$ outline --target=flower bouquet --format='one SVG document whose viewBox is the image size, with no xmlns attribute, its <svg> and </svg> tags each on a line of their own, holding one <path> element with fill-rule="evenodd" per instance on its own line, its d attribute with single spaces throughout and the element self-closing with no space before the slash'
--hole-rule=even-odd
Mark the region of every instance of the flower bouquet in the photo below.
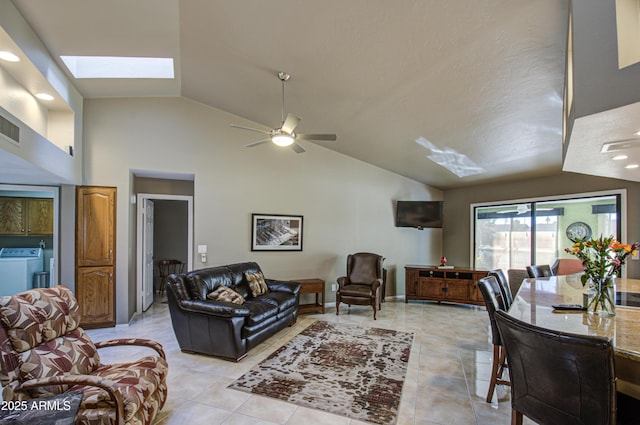
<svg viewBox="0 0 640 425">
<path fill-rule="evenodd" d="M 613 237 L 601 237 L 584 240 L 576 238 L 572 247 L 564 249 L 566 252 L 575 256 L 582 261 L 584 268 L 584 274 L 580 277 L 583 287 L 589 285 L 589 288 L 594 294 L 587 304 L 587 311 L 591 313 L 598 313 L 602 315 L 615 315 L 615 298 L 614 277 L 618 275 L 629 256 L 635 254 L 639 244 L 622 244 Z"/>
</svg>

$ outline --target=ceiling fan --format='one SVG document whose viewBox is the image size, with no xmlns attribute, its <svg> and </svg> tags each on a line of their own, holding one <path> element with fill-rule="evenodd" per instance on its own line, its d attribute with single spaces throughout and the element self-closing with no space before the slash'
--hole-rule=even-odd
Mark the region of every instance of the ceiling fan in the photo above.
<svg viewBox="0 0 640 425">
<path fill-rule="evenodd" d="M 235 124 L 229 125 L 232 127 L 266 134 L 270 137 L 246 144 L 245 147 L 253 147 L 270 141 L 279 146 L 285 147 L 290 146 L 297 153 L 302 153 L 306 150 L 296 142 L 301 140 L 318 141 L 336 141 L 338 137 L 334 134 L 300 134 L 293 132 L 301 120 L 300 117 L 290 113 L 285 116 L 284 97 L 284 90 L 285 82 L 290 79 L 290 75 L 284 72 L 279 72 L 277 75 L 281 82 L 282 86 L 282 119 L 280 128 L 268 130 L 262 130 Z"/>
</svg>

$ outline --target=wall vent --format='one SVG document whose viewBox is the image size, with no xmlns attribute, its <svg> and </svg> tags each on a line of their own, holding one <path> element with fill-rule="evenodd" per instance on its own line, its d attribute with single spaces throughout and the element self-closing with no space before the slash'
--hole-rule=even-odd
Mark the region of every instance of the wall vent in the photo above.
<svg viewBox="0 0 640 425">
<path fill-rule="evenodd" d="M 19 138 L 20 132 L 20 128 L 14 124 L 4 117 L 0 115 L 0 133 L 8 138 L 13 142 L 18 144 L 20 143 Z"/>
</svg>

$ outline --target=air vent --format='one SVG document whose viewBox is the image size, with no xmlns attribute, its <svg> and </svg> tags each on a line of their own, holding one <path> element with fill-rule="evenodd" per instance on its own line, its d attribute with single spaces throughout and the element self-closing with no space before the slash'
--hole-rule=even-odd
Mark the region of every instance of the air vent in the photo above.
<svg viewBox="0 0 640 425">
<path fill-rule="evenodd" d="M 608 142 L 603 144 L 601 149 L 601 153 L 616 152 L 640 147 L 640 138 L 636 139 L 630 139 Z"/>
<path fill-rule="evenodd" d="M 9 138 L 13 142 L 19 144 L 19 138 L 20 128 L 2 116 L 0 116 L 0 134 L 1 134 Z"/>
</svg>

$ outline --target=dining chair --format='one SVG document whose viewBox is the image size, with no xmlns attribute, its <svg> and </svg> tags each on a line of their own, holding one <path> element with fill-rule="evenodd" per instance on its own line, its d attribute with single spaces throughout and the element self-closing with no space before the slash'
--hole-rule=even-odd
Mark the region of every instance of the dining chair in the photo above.
<svg viewBox="0 0 640 425">
<path fill-rule="evenodd" d="M 526 267 L 527 272 L 530 278 L 534 278 L 549 277 L 554 275 L 551 269 L 551 266 L 547 264 L 541 265 L 531 265 Z"/>
<path fill-rule="evenodd" d="M 514 297 L 516 296 L 521 286 L 523 281 L 529 277 L 528 273 L 526 269 L 508 269 L 507 272 L 509 286 Z"/>
<path fill-rule="evenodd" d="M 557 276 L 573 274 L 580 273 L 584 271 L 584 266 L 581 260 L 573 258 L 563 258 L 561 259 L 557 259 L 551 267 L 552 274 Z"/>
<path fill-rule="evenodd" d="M 490 275 L 479 280 L 478 283 L 489 316 L 492 336 L 493 353 L 492 358 L 492 368 L 486 402 L 490 403 L 493 397 L 496 385 L 510 385 L 510 381 L 503 378 L 504 371 L 507 367 L 507 363 L 505 357 L 505 352 L 501 338 L 495 322 L 495 313 L 498 311 L 506 311 L 504 301 L 502 298 L 502 291 L 498 282 L 494 276 Z"/>
<path fill-rule="evenodd" d="M 184 272 L 185 263 L 179 260 L 175 259 L 166 259 L 158 261 L 158 274 L 160 279 L 159 292 L 160 295 L 163 295 L 165 289 L 167 277 L 172 274 L 178 274 Z"/>
<path fill-rule="evenodd" d="M 523 322 L 502 311 L 496 311 L 495 316 L 496 325 L 501 336 L 508 363 L 511 383 L 512 425 L 521 425 L 525 416 L 540 425 L 616 425 L 616 382 L 614 352 L 610 341 L 602 337 L 571 334 L 546 329 Z"/>
<path fill-rule="evenodd" d="M 500 286 L 501 293 L 504 301 L 505 310 L 508 310 L 513 302 L 513 295 L 512 295 L 508 280 L 502 269 L 495 269 L 488 272 L 488 276 L 494 276 Z"/>
</svg>

